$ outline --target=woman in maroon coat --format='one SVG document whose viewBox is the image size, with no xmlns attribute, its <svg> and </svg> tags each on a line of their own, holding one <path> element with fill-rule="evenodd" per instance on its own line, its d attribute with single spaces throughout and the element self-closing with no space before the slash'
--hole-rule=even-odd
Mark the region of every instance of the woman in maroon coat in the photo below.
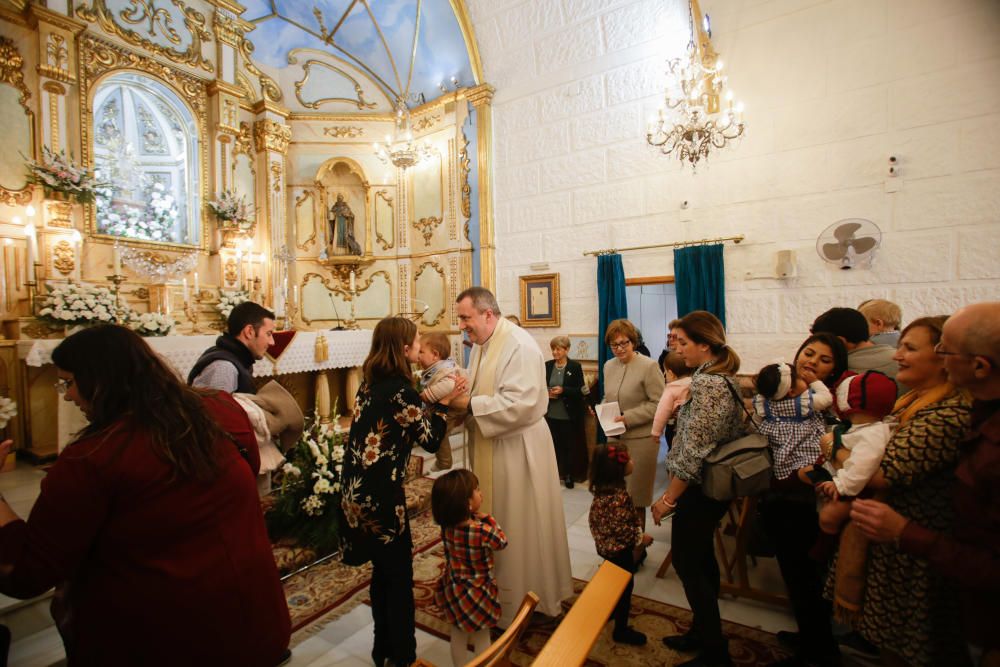
<svg viewBox="0 0 1000 667">
<path fill-rule="evenodd" d="M 123 327 L 103 326 L 81 331 L 62 342 L 52 354 L 58 373 L 57 390 L 79 406 L 90 422 L 60 456 L 41 484 L 41 492 L 26 522 L 0 500 L 0 593 L 28 599 L 58 585 L 60 591 L 53 609 L 66 645 L 68 665 L 233 665 L 273 667 L 285 658 L 291 629 L 289 615 L 263 521 L 254 479 L 260 463 L 254 436 L 246 414 L 227 393 L 202 393 L 184 385 L 138 335 Z M 0 446 L 0 455 L 10 450 L 9 440 Z"/>
</svg>

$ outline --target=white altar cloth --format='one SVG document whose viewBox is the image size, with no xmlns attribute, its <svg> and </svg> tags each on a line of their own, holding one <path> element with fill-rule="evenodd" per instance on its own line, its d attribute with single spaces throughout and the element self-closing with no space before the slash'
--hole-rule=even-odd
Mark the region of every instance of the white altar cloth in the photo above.
<svg viewBox="0 0 1000 667">
<path fill-rule="evenodd" d="M 299 331 L 276 362 L 266 356 L 255 363 L 252 374 L 257 377 L 264 377 L 309 371 L 361 366 L 368 354 L 371 344 L 372 330 L 363 329 L 348 331 Z M 179 373 L 185 379 L 201 354 L 215 343 L 217 335 L 146 337 L 151 348 L 166 359 Z M 52 363 L 51 352 L 62 340 L 56 339 L 19 342 L 19 354 L 28 366 L 39 367 Z M 315 345 L 317 336 L 326 336 L 330 359 L 322 362 L 315 362 Z"/>
</svg>

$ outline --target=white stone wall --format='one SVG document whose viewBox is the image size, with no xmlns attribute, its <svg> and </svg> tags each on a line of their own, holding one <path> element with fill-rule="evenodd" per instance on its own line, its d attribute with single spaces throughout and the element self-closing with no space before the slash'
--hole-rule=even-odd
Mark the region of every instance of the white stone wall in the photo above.
<svg viewBox="0 0 1000 667">
<path fill-rule="evenodd" d="M 747 135 L 740 144 L 715 156 L 695 176 L 645 144 L 646 119 L 660 104 L 665 58 L 679 54 L 686 44 L 686 4 L 678 0 L 467 0 L 488 81 L 495 85 L 497 293 L 504 312 L 518 312 L 518 276 L 531 273 L 531 263 L 544 262 L 562 277 L 562 325 L 560 330 L 534 330 L 544 350 L 554 334 L 596 331 L 596 259 L 581 254 L 587 250 L 738 234 L 748 237 L 741 246 L 727 246 L 727 315 L 732 343 L 744 359 L 743 372 L 752 372 L 775 356 L 792 354 L 816 314 L 834 305 L 854 306 L 868 297 L 887 297 L 901 304 L 905 318 L 949 312 L 964 303 L 1000 297 L 1000 5 L 994 0 L 702 0 L 702 9 L 712 15 L 714 45 L 725 62 L 730 86 L 746 104 Z M 881 228 L 884 242 L 871 270 L 842 271 L 821 261 L 814 248 L 817 237 L 829 224 L 848 217 L 869 218 Z M 624 253 L 627 277 L 673 274 L 670 250 Z M 787 281 L 745 278 L 772 270 L 777 250 L 795 250 L 798 276 Z M 898 156 L 900 177 L 887 177 L 889 155 Z"/>
</svg>

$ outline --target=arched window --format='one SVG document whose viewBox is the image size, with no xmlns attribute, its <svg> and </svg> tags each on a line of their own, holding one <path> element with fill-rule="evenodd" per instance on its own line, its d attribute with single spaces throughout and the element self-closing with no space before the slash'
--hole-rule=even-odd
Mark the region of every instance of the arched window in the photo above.
<svg viewBox="0 0 1000 667">
<path fill-rule="evenodd" d="M 199 244 L 198 134 L 195 120 L 191 112 L 172 90 L 155 80 L 140 74 L 121 72 L 104 79 L 94 94 L 93 112 L 94 162 L 99 178 L 108 185 L 100 191 L 96 201 L 96 225 L 98 233 L 142 240 L 186 244 Z"/>
</svg>

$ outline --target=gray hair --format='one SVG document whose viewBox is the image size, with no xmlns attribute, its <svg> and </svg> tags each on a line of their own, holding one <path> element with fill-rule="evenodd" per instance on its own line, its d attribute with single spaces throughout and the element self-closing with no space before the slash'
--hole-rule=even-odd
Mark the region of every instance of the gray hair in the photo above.
<svg viewBox="0 0 1000 667">
<path fill-rule="evenodd" d="M 570 349 L 571 345 L 569 337 L 564 335 L 557 335 L 551 339 L 550 344 L 550 348 L 559 347 L 568 350 Z"/>
<path fill-rule="evenodd" d="M 462 291 L 456 299 L 456 303 L 460 303 L 464 298 L 469 298 L 477 311 L 481 313 L 490 310 L 493 312 L 494 316 L 499 318 L 502 314 L 495 297 L 491 291 L 485 288 L 477 286 L 473 286 Z"/>
</svg>

